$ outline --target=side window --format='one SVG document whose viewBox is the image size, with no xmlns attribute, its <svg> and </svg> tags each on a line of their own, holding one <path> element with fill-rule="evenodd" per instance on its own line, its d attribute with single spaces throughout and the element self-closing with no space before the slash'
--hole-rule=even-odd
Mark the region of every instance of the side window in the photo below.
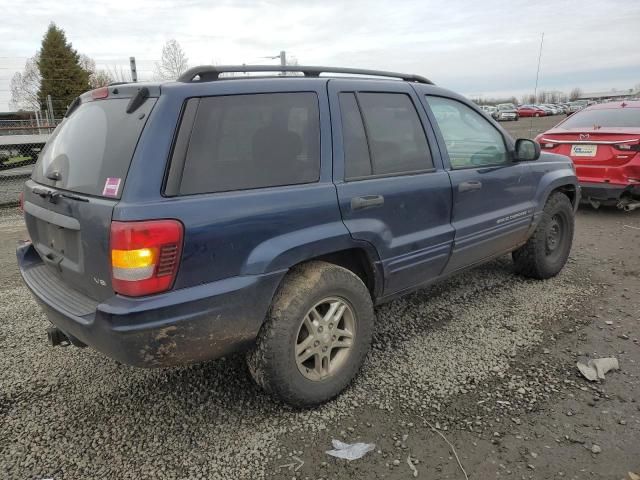
<svg viewBox="0 0 640 480">
<path fill-rule="evenodd" d="M 400 93 L 357 93 L 341 93 L 339 97 L 343 128 L 345 163 L 345 179 L 358 178 L 374 175 L 402 174 L 427 170 L 433 168 L 433 163 L 423 128 L 413 103 L 408 95 Z"/>
<path fill-rule="evenodd" d="M 345 179 L 369 176 L 372 174 L 372 169 L 366 135 L 359 108 L 358 107 L 354 93 L 339 93 L 339 100 L 341 112 L 343 139 L 343 144 L 345 160 Z"/>
<path fill-rule="evenodd" d="M 202 98 L 198 106 L 186 154 L 179 194 L 208 193 L 315 182 L 319 179 L 320 163 L 320 141 L 318 99 L 315 93 L 275 93 L 269 94 L 235 95 Z"/>
<path fill-rule="evenodd" d="M 419 171 L 433 168 L 433 163 L 423 128 L 414 105 L 409 96 L 405 94 L 391 93 L 361 93 L 357 95 L 361 106 L 372 158 L 372 170 L 374 175 Z"/>
<path fill-rule="evenodd" d="M 472 109 L 462 103 L 455 100 L 441 97 L 427 96 L 427 101 L 437 121 L 438 126 L 444 138 L 452 168 L 456 169 L 506 164 L 509 160 L 503 136 L 489 121 Z"/>
</svg>

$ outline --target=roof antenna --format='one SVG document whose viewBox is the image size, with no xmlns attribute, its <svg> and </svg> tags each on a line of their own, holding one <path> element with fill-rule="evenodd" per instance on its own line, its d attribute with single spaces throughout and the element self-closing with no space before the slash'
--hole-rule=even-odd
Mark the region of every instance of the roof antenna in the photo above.
<svg viewBox="0 0 640 480">
<path fill-rule="evenodd" d="M 534 105 L 537 101 L 537 93 L 541 61 L 542 52 L 544 39 L 544 33 L 543 31 L 540 45 L 538 62 L 536 78 L 535 86 L 534 91 Z M 529 135 L 531 138 L 533 131 L 533 115 L 530 121 L 530 130 Z"/>
</svg>

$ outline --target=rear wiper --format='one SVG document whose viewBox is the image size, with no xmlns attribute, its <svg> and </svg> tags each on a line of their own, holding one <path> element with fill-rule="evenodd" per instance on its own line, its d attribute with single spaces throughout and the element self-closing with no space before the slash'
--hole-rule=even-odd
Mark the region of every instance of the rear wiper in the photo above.
<svg viewBox="0 0 640 480">
<path fill-rule="evenodd" d="M 88 198 L 81 197 L 73 194 L 62 192 L 41 188 L 36 187 L 32 189 L 33 193 L 38 195 L 43 198 L 47 198 L 51 203 L 56 203 L 58 199 L 62 197 L 73 200 L 84 202 L 89 202 Z"/>
</svg>

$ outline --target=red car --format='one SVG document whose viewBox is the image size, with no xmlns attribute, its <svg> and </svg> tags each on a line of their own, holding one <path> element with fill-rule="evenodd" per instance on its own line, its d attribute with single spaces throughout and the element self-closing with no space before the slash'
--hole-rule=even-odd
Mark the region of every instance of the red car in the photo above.
<svg viewBox="0 0 640 480">
<path fill-rule="evenodd" d="M 573 160 L 582 189 L 582 199 L 590 202 L 596 208 L 602 204 L 613 204 L 628 211 L 640 208 L 640 101 L 626 101 L 594 105 L 577 112 L 546 132 L 536 137 L 543 151 L 567 155 Z"/>
<path fill-rule="evenodd" d="M 539 108 L 532 106 L 522 106 L 518 108 L 518 113 L 520 117 L 541 117 L 546 115 L 545 111 Z"/>
</svg>

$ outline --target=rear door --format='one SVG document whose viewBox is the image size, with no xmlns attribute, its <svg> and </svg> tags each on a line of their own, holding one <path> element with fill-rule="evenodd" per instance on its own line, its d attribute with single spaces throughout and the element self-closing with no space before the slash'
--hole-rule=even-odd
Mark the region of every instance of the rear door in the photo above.
<svg viewBox="0 0 640 480">
<path fill-rule="evenodd" d="M 47 143 L 34 168 L 31 179 L 26 183 L 24 194 L 25 220 L 30 237 L 37 252 L 56 278 L 99 302 L 113 295 L 110 279 L 109 233 L 113 209 L 119 198 L 137 142 L 156 100 L 148 97 L 134 112 L 127 113 L 127 107 L 135 91 L 126 92 L 125 88 L 110 87 L 107 99 L 94 100 L 84 95 L 82 103 L 63 120 Z"/>
<path fill-rule="evenodd" d="M 482 115 L 460 100 L 441 96 L 429 95 L 425 97 L 436 124 L 439 140 L 445 151 L 450 168 L 449 173 L 453 189 L 453 201 L 452 224 L 456 231 L 453 251 L 445 272 L 451 272 L 507 251 L 525 240 L 533 215 L 534 208 L 533 198 L 534 192 L 533 177 L 527 164 L 512 162 L 507 142 L 501 131 Z"/>
<path fill-rule="evenodd" d="M 373 245 L 379 253 L 385 273 L 384 295 L 391 294 L 409 289 L 437 276 L 442 272 L 451 249 L 453 229 L 450 223 L 451 207 L 451 187 L 448 175 L 443 169 L 433 133 L 422 110 L 416 108 L 418 100 L 414 90 L 405 82 L 330 80 L 329 85 L 334 155 L 334 177 L 343 221 L 355 239 L 366 241 Z"/>
</svg>

